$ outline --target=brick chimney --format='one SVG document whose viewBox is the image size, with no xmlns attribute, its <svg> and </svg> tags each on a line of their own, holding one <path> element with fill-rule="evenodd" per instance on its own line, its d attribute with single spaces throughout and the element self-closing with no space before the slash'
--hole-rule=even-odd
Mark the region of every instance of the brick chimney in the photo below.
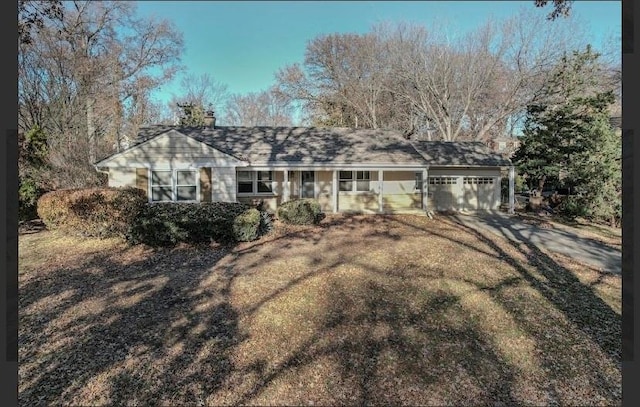
<svg viewBox="0 0 640 407">
<path fill-rule="evenodd" d="M 215 125 L 216 119 L 214 115 L 214 111 L 213 110 L 209 110 L 205 112 L 204 119 L 205 126 L 211 128 L 215 128 Z"/>
</svg>

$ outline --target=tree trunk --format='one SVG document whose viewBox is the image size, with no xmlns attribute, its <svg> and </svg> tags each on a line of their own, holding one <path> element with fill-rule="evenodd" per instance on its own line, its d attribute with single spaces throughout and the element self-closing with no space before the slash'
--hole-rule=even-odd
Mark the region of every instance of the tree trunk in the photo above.
<svg viewBox="0 0 640 407">
<path fill-rule="evenodd" d="M 96 163 L 95 140 L 95 129 L 94 120 L 93 101 L 91 97 L 87 96 L 86 101 L 86 110 L 87 130 L 87 134 L 89 153 L 89 160 L 90 164 Z"/>
<path fill-rule="evenodd" d="M 538 181 L 538 192 L 541 197 L 542 195 L 542 194 L 544 186 L 546 179 L 546 175 L 543 175 Z"/>
</svg>

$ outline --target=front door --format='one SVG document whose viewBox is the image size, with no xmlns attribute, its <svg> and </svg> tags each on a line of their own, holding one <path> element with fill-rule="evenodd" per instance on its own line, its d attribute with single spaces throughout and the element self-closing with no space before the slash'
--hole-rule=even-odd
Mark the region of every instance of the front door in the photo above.
<svg viewBox="0 0 640 407">
<path fill-rule="evenodd" d="M 315 198 L 315 171 L 301 171 L 301 198 Z"/>
</svg>

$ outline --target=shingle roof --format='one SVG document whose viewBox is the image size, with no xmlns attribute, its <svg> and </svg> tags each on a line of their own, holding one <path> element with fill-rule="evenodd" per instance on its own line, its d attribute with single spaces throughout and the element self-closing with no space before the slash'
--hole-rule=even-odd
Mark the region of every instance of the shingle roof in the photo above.
<svg viewBox="0 0 640 407">
<path fill-rule="evenodd" d="M 289 127 L 235 127 L 223 126 L 212 128 L 168 126 L 152 126 L 141 130 L 133 146 L 171 130 L 175 130 L 183 134 L 237 158 L 248 161 L 252 165 L 264 165 L 284 162 L 300 164 L 329 164 L 333 163 L 346 164 L 382 164 L 495 166 L 512 165 L 509 161 L 494 153 L 481 142 L 458 142 L 410 141 L 403 138 L 401 132 L 389 130 L 380 130 L 341 128 Z"/>
<path fill-rule="evenodd" d="M 511 162 L 499 154 L 494 152 L 481 142 L 456 142 L 434 141 L 412 141 L 413 145 L 423 156 L 431 166 L 510 166 Z"/>
<path fill-rule="evenodd" d="M 238 127 L 192 128 L 165 126 L 156 126 L 142 130 L 136 144 L 172 129 L 235 157 L 248 161 L 253 165 L 258 165 L 279 162 L 298 163 L 302 164 L 329 163 L 425 164 L 424 159 L 399 133 L 394 131 L 341 128 L 269 127 Z"/>
</svg>

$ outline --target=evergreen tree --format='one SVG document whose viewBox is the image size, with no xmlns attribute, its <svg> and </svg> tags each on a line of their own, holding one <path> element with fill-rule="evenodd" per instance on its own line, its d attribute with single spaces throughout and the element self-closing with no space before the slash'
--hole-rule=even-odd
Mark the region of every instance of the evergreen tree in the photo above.
<svg viewBox="0 0 640 407">
<path fill-rule="evenodd" d="M 535 182 L 535 186 L 541 191 L 548 179 L 559 179 L 561 174 L 566 174 L 567 182 L 571 183 L 578 194 L 562 207 L 568 215 L 583 215 L 596 219 L 605 219 L 614 224 L 621 215 L 621 170 L 620 161 L 621 145 L 620 136 L 610 127 L 608 107 L 615 101 L 613 91 L 600 85 L 601 67 L 597 60 L 599 56 L 588 47 L 585 51 L 575 52 L 570 56 L 565 56 L 556 68 L 548 85 L 541 96 L 541 103 L 529 106 L 521 146 L 513 158 L 520 172 Z"/>
</svg>

